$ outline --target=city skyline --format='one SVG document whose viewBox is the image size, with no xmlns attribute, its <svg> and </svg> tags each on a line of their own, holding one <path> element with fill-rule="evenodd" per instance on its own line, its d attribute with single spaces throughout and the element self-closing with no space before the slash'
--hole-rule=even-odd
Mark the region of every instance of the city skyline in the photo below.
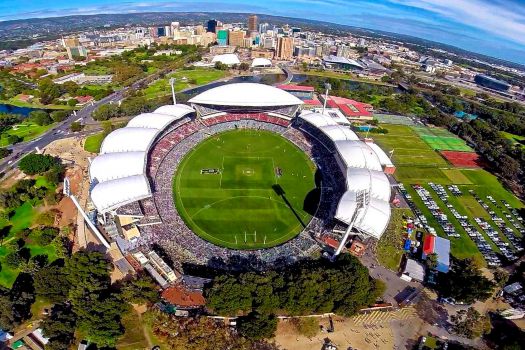
<svg viewBox="0 0 525 350">
<path fill-rule="evenodd" d="M 116 0 L 110 3 L 100 0 L 89 1 L 89 5 L 75 1 L 67 1 L 60 0 L 49 3 L 17 2 L 9 0 L 0 5 L 2 21 L 25 18 L 108 13 L 171 12 L 250 12 L 261 14 L 298 17 L 410 35 L 451 45 L 468 50 L 519 63 L 525 64 L 525 3 L 516 0 L 508 1 L 464 0 L 458 1 L 416 0 L 382 0 L 373 2 L 368 0 L 345 1 L 341 0 L 310 0 L 270 1 L 261 6 L 245 0 L 230 0 L 193 2 L 186 0 L 182 0 L 176 3 L 157 1 Z"/>
</svg>

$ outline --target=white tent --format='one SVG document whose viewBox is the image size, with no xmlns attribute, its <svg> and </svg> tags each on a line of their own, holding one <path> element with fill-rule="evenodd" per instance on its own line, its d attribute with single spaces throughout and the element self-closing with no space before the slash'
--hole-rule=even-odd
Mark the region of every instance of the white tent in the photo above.
<svg viewBox="0 0 525 350">
<path fill-rule="evenodd" d="M 218 62 L 222 62 L 221 63 L 229 66 L 240 63 L 238 56 L 236 54 L 230 53 L 232 54 L 227 54 L 217 55 L 212 59 L 212 63 Z"/>
<path fill-rule="evenodd" d="M 376 144 L 372 142 L 367 142 L 366 144 L 374 151 L 380 161 L 381 165 L 385 166 L 390 167 L 394 166 L 389 156 Z"/>
<path fill-rule="evenodd" d="M 270 67 L 272 66 L 272 62 L 269 60 L 265 58 L 255 58 L 252 62 L 251 67 L 255 68 L 256 67 Z"/>
<path fill-rule="evenodd" d="M 185 116 L 190 113 L 195 112 L 195 110 L 189 106 L 187 105 L 181 104 L 177 104 L 175 105 L 165 105 L 158 108 L 154 111 L 154 113 L 159 114 L 165 114 L 173 116 L 179 118 L 181 118 Z"/>
</svg>

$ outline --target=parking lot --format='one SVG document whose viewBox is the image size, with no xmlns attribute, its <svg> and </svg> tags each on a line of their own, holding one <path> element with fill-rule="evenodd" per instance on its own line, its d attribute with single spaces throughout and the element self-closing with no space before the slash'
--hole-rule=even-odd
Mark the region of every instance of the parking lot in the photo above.
<svg viewBox="0 0 525 350">
<path fill-rule="evenodd" d="M 428 232 L 449 238 L 453 249 L 452 254 L 458 257 L 468 256 L 468 251 L 474 248 L 476 254 L 480 255 L 489 267 L 495 267 L 515 261 L 524 248 L 521 243 L 525 228 L 517 210 L 504 200 L 499 200 L 490 195 L 485 198 L 481 198 L 474 189 L 465 190 L 462 186 L 437 184 L 430 182 L 424 185 L 416 184 L 408 191 L 401 183 L 400 191 L 405 197 L 407 202 L 417 217 L 421 226 L 425 228 Z M 473 197 L 480 207 L 478 213 L 484 215 L 473 215 L 463 207 L 459 199 L 469 196 Z M 415 193 L 418 198 L 413 198 L 411 193 Z M 496 210 L 501 213 L 502 217 L 497 214 Z"/>
</svg>

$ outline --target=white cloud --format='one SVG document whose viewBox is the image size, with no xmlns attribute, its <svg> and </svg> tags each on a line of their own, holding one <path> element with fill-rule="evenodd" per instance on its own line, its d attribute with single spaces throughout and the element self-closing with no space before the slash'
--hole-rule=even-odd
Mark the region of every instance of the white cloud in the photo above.
<svg viewBox="0 0 525 350">
<path fill-rule="evenodd" d="M 407 6 L 422 9 L 440 15 L 440 16 L 483 31 L 491 33 L 523 45 L 525 45 L 525 6 L 512 2 L 501 2 L 485 0 L 389 0 L 390 2 Z"/>
</svg>

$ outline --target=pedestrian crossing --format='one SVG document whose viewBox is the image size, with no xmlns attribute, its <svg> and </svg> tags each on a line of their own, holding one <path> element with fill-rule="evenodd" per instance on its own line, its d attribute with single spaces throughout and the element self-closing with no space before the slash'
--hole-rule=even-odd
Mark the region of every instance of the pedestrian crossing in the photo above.
<svg viewBox="0 0 525 350">
<path fill-rule="evenodd" d="M 405 320 L 417 317 L 416 310 L 412 307 L 408 307 L 400 309 L 393 311 L 373 311 L 369 313 L 365 314 L 360 314 L 352 317 L 352 321 L 356 324 L 365 324 L 363 325 L 372 324 L 387 323 L 387 322 L 399 320 Z"/>
</svg>

